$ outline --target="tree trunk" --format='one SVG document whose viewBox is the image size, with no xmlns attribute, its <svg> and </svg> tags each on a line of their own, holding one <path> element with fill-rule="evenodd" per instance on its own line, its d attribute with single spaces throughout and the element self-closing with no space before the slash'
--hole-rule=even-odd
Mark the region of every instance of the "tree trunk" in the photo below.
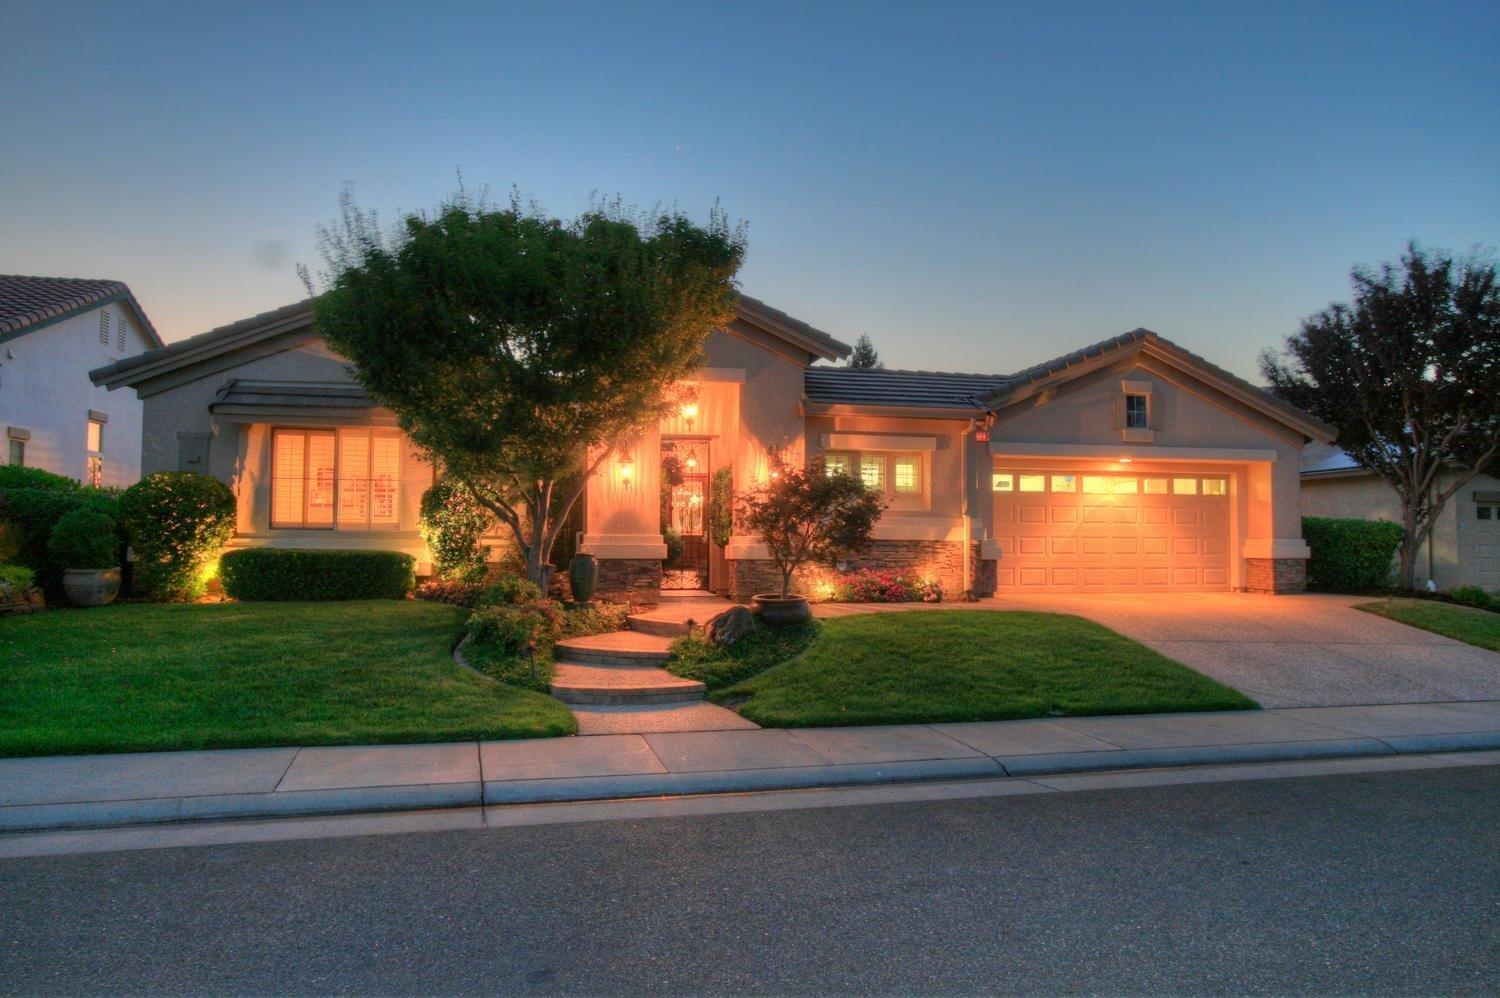
<svg viewBox="0 0 1500 998">
<path fill-rule="evenodd" d="M 783 569 L 782 574 L 782 582 L 780 595 L 784 598 L 788 596 L 790 591 L 790 586 L 792 575 L 792 569 Z"/>
<path fill-rule="evenodd" d="M 1398 571 L 1397 584 L 1400 589 L 1410 591 L 1415 590 L 1415 576 L 1416 560 L 1420 550 L 1420 545 L 1412 531 L 1408 528 L 1407 532 L 1403 537 L 1398 554 Z"/>
</svg>

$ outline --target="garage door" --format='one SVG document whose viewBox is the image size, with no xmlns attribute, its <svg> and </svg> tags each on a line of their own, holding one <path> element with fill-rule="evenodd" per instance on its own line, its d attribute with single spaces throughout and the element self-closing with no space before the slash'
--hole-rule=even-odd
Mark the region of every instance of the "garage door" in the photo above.
<svg viewBox="0 0 1500 998">
<path fill-rule="evenodd" d="M 1079 470 L 1037 471 L 997 470 L 993 476 L 996 536 L 1001 555 L 997 563 L 997 584 L 1000 593 L 1049 592 L 1224 591 L 1229 589 L 1229 493 L 1227 476 L 1206 474 L 1092 474 Z"/>
<path fill-rule="evenodd" d="M 1470 522 L 1461 525 L 1460 530 L 1466 550 L 1460 556 L 1470 564 L 1464 573 L 1468 582 L 1493 592 L 1500 591 L 1500 498 L 1491 493 L 1476 493 L 1475 516 Z"/>
</svg>

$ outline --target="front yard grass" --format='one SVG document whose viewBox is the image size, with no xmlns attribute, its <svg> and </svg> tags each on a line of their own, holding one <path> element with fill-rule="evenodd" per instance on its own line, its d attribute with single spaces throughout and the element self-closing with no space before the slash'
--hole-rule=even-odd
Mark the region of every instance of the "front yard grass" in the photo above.
<svg viewBox="0 0 1500 998">
<path fill-rule="evenodd" d="M 714 694 L 714 700 L 739 705 L 740 714 L 762 726 L 783 727 L 974 721 L 1066 715 L 1116 714 L 1256 708 L 1253 700 L 1098 624 L 1070 615 L 1009 611 L 914 611 L 854 616 L 825 620 L 810 647 L 792 660 Z"/>
<path fill-rule="evenodd" d="M 1433 600 L 1392 598 L 1381 601 L 1356 605 L 1357 609 L 1385 617 L 1392 620 L 1494 651 L 1500 651 L 1500 613 Z"/>
<path fill-rule="evenodd" d="M 437 603 L 380 600 L 330 603 L 235 603 L 196 605 L 119 605 L 87 610 L 58 610 L 0 621 L 0 756 L 266 746 L 419 742 L 551 736 L 575 733 L 576 721 L 566 706 L 546 695 L 488 681 L 460 668 L 449 658 L 466 614 L 460 608 Z"/>
</svg>

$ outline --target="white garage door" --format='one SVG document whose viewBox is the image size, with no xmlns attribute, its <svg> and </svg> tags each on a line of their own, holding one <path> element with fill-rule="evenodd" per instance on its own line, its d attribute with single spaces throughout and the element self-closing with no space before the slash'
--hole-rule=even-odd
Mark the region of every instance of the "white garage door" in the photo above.
<svg viewBox="0 0 1500 998">
<path fill-rule="evenodd" d="M 1460 556 L 1469 562 L 1469 567 L 1464 573 L 1468 582 L 1493 592 L 1500 591 L 1500 500 L 1487 493 L 1476 495 L 1475 518 L 1461 526 L 1460 532 L 1466 550 Z"/>
<path fill-rule="evenodd" d="M 996 566 L 999 593 L 1050 592 L 1224 591 L 1229 589 L 1229 492 L 1227 476 L 1187 472 L 1176 474 L 1092 474 L 1078 469 L 1041 472 L 998 470 L 993 475 L 996 538 L 1001 554 Z"/>
</svg>

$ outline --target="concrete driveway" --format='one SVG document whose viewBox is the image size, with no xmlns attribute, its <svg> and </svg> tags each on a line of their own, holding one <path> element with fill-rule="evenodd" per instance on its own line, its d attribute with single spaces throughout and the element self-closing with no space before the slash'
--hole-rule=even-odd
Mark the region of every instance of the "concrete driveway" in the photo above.
<svg viewBox="0 0 1500 998">
<path fill-rule="evenodd" d="M 1264 707 L 1327 706 L 1469 700 L 1500 700 L 1500 655 L 1351 608 L 1369 598 L 1326 595 L 1269 596 L 1221 593 L 1217 594 L 1074 595 L 996 598 L 982 604 L 998 609 L 1028 609 L 1074 614 L 1096 621 L 1253 697 Z"/>
</svg>

